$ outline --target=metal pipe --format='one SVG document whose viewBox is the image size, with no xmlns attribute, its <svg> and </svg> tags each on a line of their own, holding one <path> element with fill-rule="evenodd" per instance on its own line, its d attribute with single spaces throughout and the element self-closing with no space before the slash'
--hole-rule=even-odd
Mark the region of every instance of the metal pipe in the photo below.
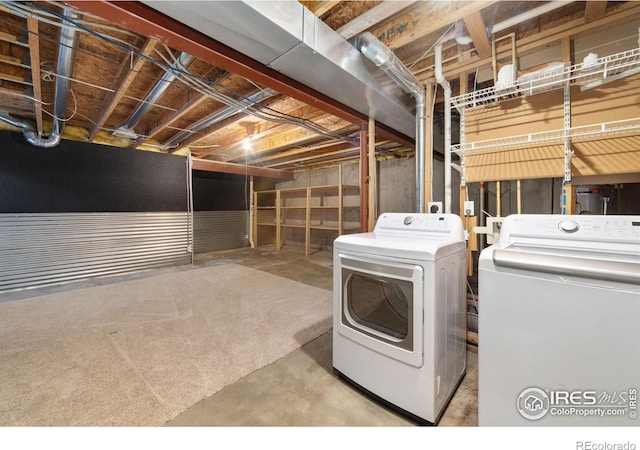
<svg viewBox="0 0 640 450">
<path fill-rule="evenodd" d="M 425 199 L 424 187 L 425 183 L 424 167 L 426 127 L 425 122 L 427 116 L 426 107 L 426 93 L 425 88 L 403 63 L 398 59 L 392 51 L 381 42 L 370 32 L 365 32 L 355 38 L 352 42 L 357 49 L 383 71 L 406 92 L 412 95 L 416 102 L 416 212 L 424 213 Z"/>
<path fill-rule="evenodd" d="M 123 135 L 129 135 L 133 136 L 135 127 L 140 121 L 158 101 L 177 77 L 173 70 L 186 71 L 196 58 L 185 52 L 182 52 L 172 66 L 172 70 L 168 70 L 161 79 L 152 89 L 144 100 L 132 114 L 126 124 L 118 128 L 114 133 L 119 133 Z"/>
<path fill-rule="evenodd" d="M 228 107 L 209 117 L 198 122 L 189 129 L 179 133 L 164 144 L 169 147 L 177 146 L 181 142 L 192 134 L 230 117 L 235 114 L 242 111 L 243 109 L 232 107 Z M 277 92 L 271 89 L 265 89 L 254 94 L 241 101 L 241 103 L 246 104 L 245 108 L 261 102 L 278 94 Z"/>
<path fill-rule="evenodd" d="M 46 148 L 54 147 L 59 144 L 65 123 L 62 119 L 67 110 L 73 65 L 79 39 L 79 30 L 74 27 L 62 27 L 61 31 L 57 64 L 57 76 L 55 82 L 54 113 L 52 130 L 47 139 L 38 134 L 35 125 L 28 121 L 14 118 L 7 114 L 0 114 L 0 119 L 23 130 L 23 134 L 27 142 L 35 146 Z M 74 11 L 66 8 L 63 12 L 63 17 L 74 20 L 78 20 L 81 16 Z"/>
</svg>

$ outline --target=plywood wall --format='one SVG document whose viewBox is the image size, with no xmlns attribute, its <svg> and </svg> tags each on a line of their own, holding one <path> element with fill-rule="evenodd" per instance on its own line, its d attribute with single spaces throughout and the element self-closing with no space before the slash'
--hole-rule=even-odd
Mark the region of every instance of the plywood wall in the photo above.
<svg viewBox="0 0 640 450">
<path fill-rule="evenodd" d="M 468 111 L 465 116 L 466 124 L 465 144 L 469 143 L 564 129 L 563 89 L 550 92 L 506 101 L 496 105 Z M 468 153 L 466 157 L 466 178 L 467 182 L 557 177 L 564 177 L 564 143 L 562 138 L 542 144 L 515 145 L 478 152 Z M 636 75 L 581 92 L 579 85 L 571 87 L 571 127 L 577 127 L 640 118 L 640 75 Z M 604 135 L 572 139 L 572 175 L 591 175 L 633 173 L 640 172 L 640 132 L 636 130 L 622 135 Z"/>
</svg>

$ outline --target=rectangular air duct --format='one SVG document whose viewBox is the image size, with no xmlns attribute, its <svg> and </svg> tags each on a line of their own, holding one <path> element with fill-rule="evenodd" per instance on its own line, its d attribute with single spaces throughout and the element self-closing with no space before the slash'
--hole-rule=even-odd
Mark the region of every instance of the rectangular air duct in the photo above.
<svg viewBox="0 0 640 450">
<path fill-rule="evenodd" d="M 394 83 L 389 76 L 361 55 L 359 51 L 300 3 L 289 1 L 220 1 L 210 2 L 188 1 L 177 2 L 145 1 L 143 3 L 265 65 L 384 124 L 410 137 L 415 138 L 415 102 Z"/>
</svg>

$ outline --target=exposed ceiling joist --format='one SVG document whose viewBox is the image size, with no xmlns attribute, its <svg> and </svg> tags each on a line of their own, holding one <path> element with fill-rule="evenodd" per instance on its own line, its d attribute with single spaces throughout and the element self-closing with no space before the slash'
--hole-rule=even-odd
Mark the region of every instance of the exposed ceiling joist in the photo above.
<svg viewBox="0 0 640 450">
<path fill-rule="evenodd" d="M 28 43 L 27 42 L 23 42 L 19 37 L 7 32 L 0 31 L 0 41 L 2 41 L 27 47 L 28 47 Z"/>
<path fill-rule="evenodd" d="M 385 1 L 366 12 L 356 19 L 349 22 L 335 31 L 347 40 L 359 34 L 380 23 L 415 3 L 415 1 L 407 1 L 400 0 L 396 1 Z"/>
<path fill-rule="evenodd" d="M 290 180 L 294 178 L 294 173 L 282 170 L 263 168 L 252 166 L 208 160 L 192 159 L 192 169 L 211 172 L 219 172 L 243 175 L 264 177 Z"/>
<path fill-rule="evenodd" d="M 497 2 L 499 0 L 480 0 L 471 2 L 464 2 L 458 8 L 454 2 L 420 2 L 414 7 L 408 10 L 403 14 L 390 22 L 374 28 L 370 31 L 391 49 L 396 49 L 420 38 L 440 30 L 471 14 L 479 11 Z"/>
<path fill-rule="evenodd" d="M 38 134 L 42 134 L 43 129 L 42 97 L 40 63 L 40 48 L 38 28 L 38 22 L 33 18 L 27 18 L 27 22 L 29 49 L 30 63 L 32 72 L 32 76 L 35 118 L 36 124 L 36 130 Z"/>
<path fill-rule="evenodd" d="M 205 102 L 209 99 L 207 96 L 202 93 L 198 93 L 196 96 L 187 101 L 182 107 L 162 121 L 154 128 L 149 131 L 146 138 L 142 139 L 138 144 L 152 138 L 176 121 L 190 113 L 201 106 Z M 228 73 L 224 76 L 227 77 Z"/>
<path fill-rule="evenodd" d="M 463 17 L 464 22 L 478 54 L 481 58 L 486 58 L 491 56 L 492 50 L 491 44 L 488 38 L 485 23 L 479 11 L 475 11 Z"/>
<path fill-rule="evenodd" d="M 96 121 L 94 126 L 90 133 L 89 139 L 94 139 L 96 135 L 111 114 L 121 101 L 131 84 L 146 61 L 145 57 L 137 57 L 134 63 L 129 70 L 127 62 L 132 55 L 129 55 L 121 65 L 122 75 L 114 81 L 113 85 L 114 91 L 111 97 L 101 110 L 100 115 Z M 141 54 L 147 57 L 153 52 L 158 42 L 154 39 L 148 39 L 140 51 Z"/>
<path fill-rule="evenodd" d="M 310 8 L 316 16 L 321 16 L 339 4 L 341 2 L 338 0 L 328 0 L 324 1 L 316 2 L 317 4 L 312 8 Z"/>
<path fill-rule="evenodd" d="M 600 18 L 605 14 L 607 6 L 607 1 L 597 0 L 599 1 L 591 0 L 587 0 L 585 8 L 585 22 L 587 23 L 592 22 Z"/>
<path fill-rule="evenodd" d="M 597 28 L 619 24 L 635 20 L 640 13 L 640 4 L 633 2 L 629 2 L 601 18 L 589 23 L 584 23 L 584 19 L 577 19 L 543 31 L 537 34 L 519 39 L 518 44 L 518 52 L 530 52 L 548 45 L 554 42 L 559 42 L 562 38 L 585 33 Z M 455 63 L 444 67 L 444 74 L 447 78 L 456 76 L 461 72 L 470 72 L 482 67 L 490 66 L 492 58 L 481 58 L 476 55 L 461 63 Z M 415 75 L 422 82 L 435 82 L 432 66 Z M 511 54 L 510 44 L 506 43 L 498 49 L 497 58 L 504 58 Z"/>
<path fill-rule="evenodd" d="M 116 2 L 97 1 L 99 2 L 71 0 L 70 4 L 115 23 L 131 31 L 155 38 L 175 49 L 186 52 L 204 61 L 249 79 L 255 82 L 297 99 L 352 123 L 366 123 L 367 119 L 363 114 L 343 105 L 284 75 L 242 54 L 207 37 L 143 4 L 128 1 Z"/>
</svg>

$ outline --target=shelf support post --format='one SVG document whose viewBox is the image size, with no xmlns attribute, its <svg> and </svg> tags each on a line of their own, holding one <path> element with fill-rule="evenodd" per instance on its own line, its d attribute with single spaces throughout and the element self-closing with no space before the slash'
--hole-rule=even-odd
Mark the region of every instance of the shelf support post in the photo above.
<svg viewBox="0 0 640 450">
<path fill-rule="evenodd" d="M 364 232 L 368 231 L 368 169 L 367 146 L 368 139 L 367 134 L 367 129 L 363 126 L 362 126 L 359 133 L 360 149 L 360 227 L 361 231 Z"/>
</svg>

